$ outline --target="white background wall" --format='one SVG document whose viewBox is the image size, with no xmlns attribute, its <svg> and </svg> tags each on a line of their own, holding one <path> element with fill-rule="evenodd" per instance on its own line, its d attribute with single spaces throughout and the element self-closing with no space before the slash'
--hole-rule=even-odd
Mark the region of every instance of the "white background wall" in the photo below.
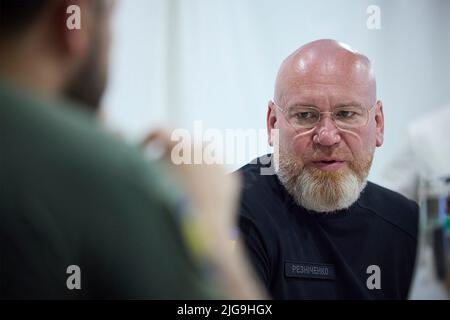
<svg viewBox="0 0 450 320">
<path fill-rule="evenodd" d="M 365 54 L 372 60 L 377 76 L 379 97 L 384 103 L 386 125 L 385 144 L 377 151 L 370 179 L 376 182 L 380 180 L 388 162 L 405 141 L 405 132 L 408 122 L 450 102 L 450 0 L 444 0 L 254 0 L 120 0 L 114 20 L 115 40 L 113 46 L 110 84 L 104 100 L 104 115 L 108 126 L 121 133 L 128 141 L 137 141 L 152 128 L 163 125 L 192 129 L 194 120 L 203 120 L 203 128 L 216 128 L 222 130 L 233 128 L 265 129 L 266 103 L 272 96 L 276 72 L 282 60 L 302 44 L 319 38 L 331 38 L 348 43 L 355 49 Z M 373 4 L 381 8 L 381 30 L 370 30 L 366 28 L 367 7 Z M 266 149 L 245 156 L 245 160 L 230 166 L 236 168 L 255 157 Z"/>
</svg>

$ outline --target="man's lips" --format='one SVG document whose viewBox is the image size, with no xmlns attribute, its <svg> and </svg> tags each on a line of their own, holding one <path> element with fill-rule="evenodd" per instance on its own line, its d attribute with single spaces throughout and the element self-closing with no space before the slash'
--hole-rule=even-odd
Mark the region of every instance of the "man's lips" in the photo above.
<svg viewBox="0 0 450 320">
<path fill-rule="evenodd" d="M 333 171 L 337 170 L 341 168 L 345 165 L 346 161 L 344 160 L 339 159 L 335 158 L 320 158 L 322 159 L 313 160 L 311 163 L 316 167 L 324 171 Z"/>
</svg>

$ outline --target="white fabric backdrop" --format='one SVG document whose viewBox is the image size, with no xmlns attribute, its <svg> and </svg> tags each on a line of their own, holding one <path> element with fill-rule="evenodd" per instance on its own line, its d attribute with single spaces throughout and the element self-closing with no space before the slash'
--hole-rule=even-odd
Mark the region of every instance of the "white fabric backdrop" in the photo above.
<svg viewBox="0 0 450 320">
<path fill-rule="evenodd" d="M 194 120 L 202 120 L 203 128 L 215 128 L 221 130 L 236 128 L 248 128 L 265 130 L 266 102 L 272 97 L 275 75 L 282 60 L 300 45 L 319 38 L 331 38 L 348 43 L 355 49 L 367 55 L 373 62 L 377 76 L 379 98 L 383 100 L 386 121 L 385 144 L 377 151 L 370 179 L 376 182 L 382 181 L 382 173 L 387 163 L 406 140 L 406 129 L 409 121 L 450 102 L 450 0 L 377 0 L 369 1 L 317 0 L 313 1 L 291 0 L 120 0 L 114 21 L 115 39 L 112 52 L 111 79 L 104 101 L 104 115 L 107 125 L 122 134 L 129 141 L 136 141 L 152 128 L 165 124 L 192 130 Z M 381 10 L 381 30 L 369 30 L 366 26 L 367 15 L 366 10 L 369 5 L 378 5 Z M 230 169 L 236 168 L 267 150 L 263 145 L 232 165 Z"/>
</svg>

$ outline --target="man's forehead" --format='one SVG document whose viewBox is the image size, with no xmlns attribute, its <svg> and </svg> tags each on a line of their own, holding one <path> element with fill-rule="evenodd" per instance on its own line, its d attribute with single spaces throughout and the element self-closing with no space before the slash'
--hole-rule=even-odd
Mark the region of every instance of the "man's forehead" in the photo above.
<svg viewBox="0 0 450 320">
<path fill-rule="evenodd" d="M 356 106 L 365 106 L 371 103 L 366 99 L 364 95 L 350 94 L 342 92 L 341 93 L 321 94 L 323 95 L 312 93 L 308 94 L 308 93 L 303 92 L 296 94 L 290 94 L 284 95 L 281 99 L 280 104 L 286 107 L 301 106 L 307 106 L 314 107 L 325 110 L 331 109 L 340 106 L 347 106 L 351 105 Z"/>
<path fill-rule="evenodd" d="M 318 105 L 329 104 L 338 104 L 343 103 L 346 101 L 359 101 L 362 103 L 369 103 L 366 101 L 372 89 L 370 85 L 366 82 L 332 81 L 304 81 L 303 79 L 295 78 L 291 78 L 286 81 L 290 84 L 279 90 L 280 99 L 282 104 L 303 104 L 301 103 Z"/>
<path fill-rule="evenodd" d="M 372 85 L 373 77 L 362 71 L 355 70 L 354 72 L 350 71 L 344 72 L 342 70 L 330 68 L 327 66 L 322 66 L 327 70 L 311 70 L 307 72 L 294 72 L 286 73 L 279 77 L 280 84 L 287 87 L 310 86 L 316 85 L 331 86 L 341 86 L 350 88 L 354 86 L 366 87 Z"/>
<path fill-rule="evenodd" d="M 330 82 L 335 81 L 339 82 L 344 81 L 359 83 L 363 81 L 368 82 L 374 77 L 373 71 L 369 62 L 357 57 L 342 57 L 338 56 L 316 57 L 312 59 L 308 56 L 306 57 L 300 56 L 287 62 L 280 71 L 280 78 L 289 78 L 289 80 L 301 79 L 306 82 L 308 79 L 320 82 Z"/>
</svg>

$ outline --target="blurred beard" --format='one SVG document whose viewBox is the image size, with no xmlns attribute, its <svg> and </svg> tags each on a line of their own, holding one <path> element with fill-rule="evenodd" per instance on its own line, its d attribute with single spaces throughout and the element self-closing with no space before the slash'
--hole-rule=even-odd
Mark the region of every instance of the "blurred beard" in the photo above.
<svg viewBox="0 0 450 320">
<path fill-rule="evenodd" d="M 280 154 L 277 158 L 278 164 L 276 170 L 277 176 L 297 204 L 309 210 L 322 213 L 325 212 L 331 213 L 340 210 L 349 208 L 352 204 L 356 202 L 367 183 L 367 178 L 373 158 L 373 153 L 367 160 L 355 160 L 347 163 L 349 169 L 340 169 L 332 172 L 324 171 L 312 166 L 305 166 L 299 165 L 297 161 L 284 154 Z"/>
<path fill-rule="evenodd" d="M 68 84 L 64 92 L 65 97 L 77 103 L 87 111 L 96 113 L 99 110 L 101 101 L 106 85 L 106 71 L 101 68 L 106 64 L 101 61 L 102 57 L 99 42 L 95 40 L 93 46 L 85 62 Z"/>
</svg>

